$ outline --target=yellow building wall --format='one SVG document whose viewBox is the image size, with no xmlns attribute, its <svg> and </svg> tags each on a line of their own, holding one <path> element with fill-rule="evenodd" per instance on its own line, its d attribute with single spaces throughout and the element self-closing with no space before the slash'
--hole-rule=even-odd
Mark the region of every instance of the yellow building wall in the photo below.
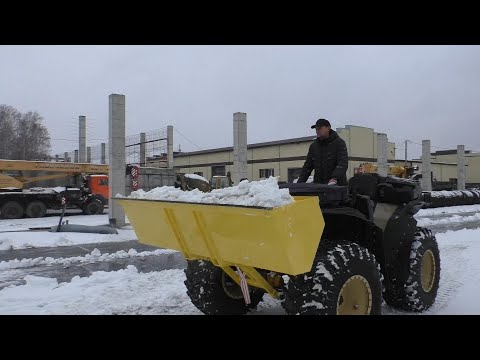
<svg viewBox="0 0 480 360">
<path fill-rule="evenodd" d="M 279 150 L 280 146 L 276 145 L 278 146 L 271 146 L 259 148 L 255 148 L 251 150 L 253 150 L 253 159 L 270 159 L 274 158 L 278 160 L 280 152 Z"/>
<path fill-rule="evenodd" d="M 349 152 L 350 156 L 360 157 L 375 158 L 374 150 L 376 147 L 376 135 L 373 131 L 373 129 L 360 127 L 350 127 L 350 145 Z"/>
<path fill-rule="evenodd" d="M 466 154 L 465 158 L 466 170 L 466 183 L 480 183 L 480 154 L 475 153 L 473 154 Z M 457 157 L 456 153 L 451 155 L 439 155 L 432 157 L 432 162 L 434 158 L 438 161 L 444 162 L 457 163 Z M 455 172 L 453 178 L 457 178 L 456 167 Z"/>
<path fill-rule="evenodd" d="M 466 182 L 469 183 L 480 183 L 480 154 L 475 156 L 467 157 L 465 162 L 469 165 L 466 169 Z"/>
<path fill-rule="evenodd" d="M 348 128 L 338 128 L 337 131 L 338 134 L 340 138 L 341 138 L 345 141 L 347 148 L 347 149 L 349 156 L 352 156 L 351 148 L 350 143 L 351 139 L 350 138 L 350 129 Z"/>
<path fill-rule="evenodd" d="M 294 144 L 286 144 L 281 146 L 280 149 L 280 157 L 283 158 L 299 156 L 306 156 L 308 152 L 309 148 L 309 147 L 314 140 L 313 136 L 311 142 L 306 142 Z"/>
</svg>

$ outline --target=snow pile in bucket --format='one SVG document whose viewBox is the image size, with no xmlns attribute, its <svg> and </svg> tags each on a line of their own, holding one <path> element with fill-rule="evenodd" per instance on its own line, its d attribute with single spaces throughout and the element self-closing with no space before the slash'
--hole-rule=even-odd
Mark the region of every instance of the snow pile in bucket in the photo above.
<svg viewBox="0 0 480 360">
<path fill-rule="evenodd" d="M 276 177 L 271 177 L 268 179 L 250 182 L 247 180 L 242 181 L 239 185 L 221 189 L 215 189 L 207 193 L 202 192 L 197 189 L 190 191 L 183 191 L 178 188 L 167 186 L 159 187 L 147 192 L 140 190 L 132 192 L 128 198 L 153 200 L 174 201 L 194 203 L 221 204 L 270 208 L 279 207 L 293 202 L 294 200 L 290 194 L 288 189 L 280 189 Z"/>
</svg>

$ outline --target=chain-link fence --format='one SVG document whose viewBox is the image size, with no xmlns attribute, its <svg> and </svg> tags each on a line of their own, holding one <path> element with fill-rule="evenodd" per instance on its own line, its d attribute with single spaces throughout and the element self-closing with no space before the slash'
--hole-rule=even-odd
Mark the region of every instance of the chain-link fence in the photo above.
<svg viewBox="0 0 480 360">
<path fill-rule="evenodd" d="M 127 136 L 125 149 L 126 165 L 134 165 L 160 167 L 166 167 L 167 159 L 167 127 L 153 131 Z M 87 162 L 98 164 L 109 164 L 108 147 L 108 143 L 103 143 L 87 147 Z M 60 157 L 64 157 L 64 162 L 78 162 L 78 151 L 74 150 L 60 155 Z"/>
<path fill-rule="evenodd" d="M 126 139 L 126 164 L 136 164 L 142 166 L 153 166 L 160 167 L 161 163 L 167 161 L 167 128 L 156 130 L 147 133 L 143 133 L 129 136 Z"/>
</svg>

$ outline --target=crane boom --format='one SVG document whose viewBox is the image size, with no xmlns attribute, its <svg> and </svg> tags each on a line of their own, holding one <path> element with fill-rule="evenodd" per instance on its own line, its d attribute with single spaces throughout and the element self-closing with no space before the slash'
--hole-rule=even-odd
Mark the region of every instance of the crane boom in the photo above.
<svg viewBox="0 0 480 360">
<path fill-rule="evenodd" d="M 22 189 L 26 184 L 45 180 L 59 178 L 76 175 L 87 174 L 108 174 L 108 165 L 102 164 L 80 163 L 45 162 L 41 161 L 4 160 L 0 160 L 0 189 L 11 188 Z M 28 171 L 51 172 L 51 175 L 46 175 L 29 177 L 14 175 L 2 174 L 2 172 L 22 172 L 24 171 Z"/>
<path fill-rule="evenodd" d="M 0 171 L 38 171 L 59 172 L 73 174 L 80 174 L 84 173 L 93 174 L 108 174 L 109 167 L 105 164 L 77 163 L 53 162 L 34 161 L 12 160 L 0 160 Z"/>
</svg>

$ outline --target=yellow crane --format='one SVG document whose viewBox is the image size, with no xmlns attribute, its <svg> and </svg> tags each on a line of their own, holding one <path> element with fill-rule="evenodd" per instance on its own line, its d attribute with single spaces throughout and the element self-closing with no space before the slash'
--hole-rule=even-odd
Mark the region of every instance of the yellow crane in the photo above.
<svg viewBox="0 0 480 360">
<path fill-rule="evenodd" d="M 9 160 L 0 160 L 0 189 L 6 189 L 10 188 L 23 189 L 24 185 L 35 182 L 66 177 L 75 175 L 88 174 L 108 174 L 108 165 L 102 164 L 78 163 L 51 162 L 37 161 Z M 22 172 L 26 171 L 51 172 L 51 175 L 31 176 L 32 177 L 23 176 Z M 12 175 L 13 172 L 20 173 L 16 175 Z"/>
<path fill-rule="evenodd" d="M 414 167 L 406 166 L 400 166 L 397 165 L 393 166 L 389 166 L 388 174 L 391 175 L 402 178 L 410 178 L 418 168 Z M 374 164 L 370 163 L 362 163 L 359 167 L 355 168 L 355 173 L 378 173 L 378 166 Z"/>
</svg>

